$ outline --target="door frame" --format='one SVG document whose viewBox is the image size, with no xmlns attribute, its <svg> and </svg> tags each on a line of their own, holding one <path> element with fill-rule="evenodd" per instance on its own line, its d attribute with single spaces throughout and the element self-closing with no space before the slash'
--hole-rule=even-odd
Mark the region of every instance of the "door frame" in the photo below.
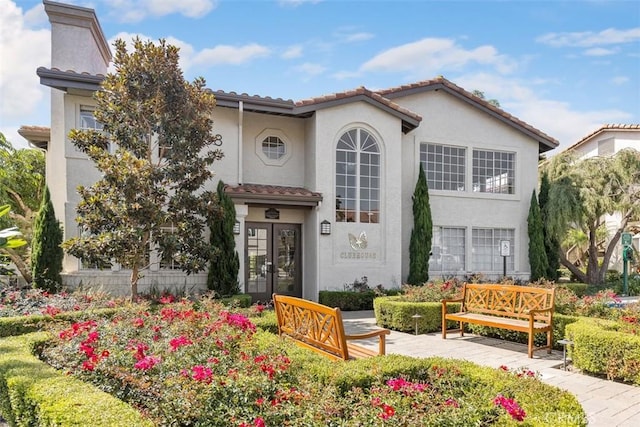
<svg viewBox="0 0 640 427">
<path fill-rule="evenodd" d="M 302 224 L 274 222 L 264 222 L 246 221 L 245 225 L 244 252 L 244 266 L 245 292 L 252 296 L 253 302 L 266 302 L 270 301 L 273 293 L 302 297 L 302 249 Z M 266 229 L 265 246 L 262 250 L 265 258 L 263 264 L 251 264 L 249 257 L 249 240 L 255 236 L 249 233 L 250 229 Z M 293 273 L 291 273 L 291 263 L 287 268 L 282 263 L 286 260 L 291 261 L 291 259 L 283 254 L 279 253 L 282 230 L 295 229 L 294 243 L 295 247 L 293 257 Z M 254 281 L 259 281 L 262 276 L 265 280 L 263 291 L 258 292 L 259 288 L 252 292 L 249 287 L 253 287 L 250 278 L 253 272 Z M 278 285 L 285 285 L 285 281 L 290 278 L 294 282 L 283 289 Z M 256 282 L 256 286 L 261 285 Z"/>
</svg>

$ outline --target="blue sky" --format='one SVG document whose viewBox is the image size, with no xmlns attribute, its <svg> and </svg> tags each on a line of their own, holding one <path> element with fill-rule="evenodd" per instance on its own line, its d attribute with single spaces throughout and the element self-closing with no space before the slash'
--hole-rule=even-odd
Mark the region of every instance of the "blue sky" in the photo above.
<svg viewBox="0 0 640 427">
<path fill-rule="evenodd" d="M 181 47 L 181 65 L 188 80 L 203 75 L 210 89 L 297 100 L 363 87 L 375 90 L 442 76 L 469 91 L 481 90 L 488 99 L 498 99 L 503 109 L 559 140 L 563 149 L 607 123 L 640 124 L 640 1 L 390 1 L 285 0 L 279 1 L 151 0 L 73 0 L 68 3 L 94 8 L 107 39 L 141 37 L 156 41 L 161 37 Z M 0 0 L 0 131 L 18 147 L 27 144 L 16 132 L 21 125 L 50 125 L 48 88 L 40 86 L 35 71 L 38 66 L 50 66 L 50 28 L 40 0 Z"/>
</svg>

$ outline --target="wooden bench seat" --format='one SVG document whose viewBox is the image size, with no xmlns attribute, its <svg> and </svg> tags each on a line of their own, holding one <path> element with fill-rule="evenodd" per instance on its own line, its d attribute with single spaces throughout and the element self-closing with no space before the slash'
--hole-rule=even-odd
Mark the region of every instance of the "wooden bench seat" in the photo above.
<svg viewBox="0 0 640 427">
<path fill-rule="evenodd" d="M 464 284 L 462 298 L 442 300 L 442 336 L 445 340 L 448 332 L 459 332 L 463 336 L 465 323 L 523 332 L 528 334 L 528 356 L 532 359 L 534 350 L 546 349 L 550 354 L 553 343 L 553 316 L 555 301 L 555 289 L 551 289 L 514 285 L 486 284 Z M 547 345 L 534 347 L 535 333 L 547 333 Z M 449 312 L 451 308 L 446 306 L 452 303 L 460 303 L 460 312 Z M 457 321 L 459 326 L 457 329 L 447 330 L 447 321 Z"/>
<path fill-rule="evenodd" d="M 333 308 L 314 302 L 295 297 L 273 294 L 273 301 L 277 319 L 279 335 L 293 339 L 298 345 L 314 351 L 333 360 L 345 360 L 370 357 L 385 354 L 385 336 L 391 333 L 388 329 L 379 329 L 363 334 L 345 334 L 340 308 Z M 377 351 L 369 349 L 354 343 L 351 341 L 372 338 L 378 338 L 378 347 Z"/>
</svg>

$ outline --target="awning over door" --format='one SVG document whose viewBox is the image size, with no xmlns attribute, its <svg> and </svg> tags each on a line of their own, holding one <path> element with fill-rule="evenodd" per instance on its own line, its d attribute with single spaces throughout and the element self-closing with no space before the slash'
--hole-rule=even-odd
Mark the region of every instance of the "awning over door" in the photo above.
<svg viewBox="0 0 640 427">
<path fill-rule="evenodd" d="M 227 185 L 224 190 L 233 200 L 236 204 L 259 205 L 272 205 L 307 207 L 316 207 L 323 199 L 322 194 L 300 187 L 278 186 L 254 184 L 243 184 L 235 186 Z"/>
</svg>

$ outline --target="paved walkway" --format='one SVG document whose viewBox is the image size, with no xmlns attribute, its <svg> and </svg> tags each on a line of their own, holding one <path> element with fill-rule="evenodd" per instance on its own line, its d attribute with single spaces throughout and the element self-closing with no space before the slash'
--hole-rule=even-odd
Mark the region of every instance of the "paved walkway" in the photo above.
<svg viewBox="0 0 640 427">
<path fill-rule="evenodd" d="M 502 365 L 515 369 L 523 367 L 538 372 L 542 381 L 566 390 L 575 395 L 585 410 L 589 427 L 635 427 L 640 425 L 640 388 L 573 372 L 563 370 L 563 353 L 557 350 L 548 355 L 545 350 L 534 352 L 534 359 L 527 358 L 527 346 L 495 339 L 465 334 L 464 338 L 455 333 L 443 340 L 440 333 L 434 333 L 417 335 L 392 331 L 387 338 L 387 353 L 420 357 L 439 356 L 467 360 L 478 364 L 497 368 Z M 375 319 L 372 311 L 360 311 L 356 312 L 343 312 L 345 329 L 353 333 L 361 332 L 375 327 Z"/>
</svg>

